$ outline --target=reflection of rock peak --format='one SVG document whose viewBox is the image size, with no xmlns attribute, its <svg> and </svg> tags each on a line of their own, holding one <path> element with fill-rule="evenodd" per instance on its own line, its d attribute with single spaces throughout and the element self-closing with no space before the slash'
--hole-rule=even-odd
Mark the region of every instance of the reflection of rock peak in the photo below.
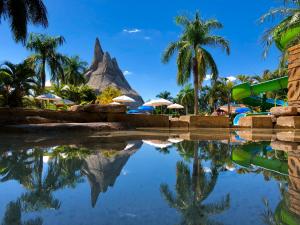
<svg viewBox="0 0 300 225">
<path fill-rule="evenodd" d="M 117 178 L 120 174 L 123 168 L 126 164 L 131 155 L 133 154 L 141 147 L 142 143 L 141 141 L 136 141 L 133 146 L 129 149 L 120 151 L 116 153 L 116 155 L 109 157 L 104 156 L 100 151 L 98 154 L 91 155 L 86 158 L 84 164 L 83 168 L 83 172 L 87 177 L 89 181 L 91 188 L 91 201 L 92 207 L 95 207 L 98 197 L 101 192 L 105 193 L 110 185 L 111 188 L 114 184 Z"/>
<path fill-rule="evenodd" d="M 111 57 L 109 53 L 102 50 L 99 39 L 97 37 L 94 50 L 94 58 L 89 70 L 86 74 L 88 81 L 88 85 L 99 93 L 109 86 L 113 86 L 118 88 L 123 94 L 128 96 L 136 100 L 136 103 L 132 106 L 140 106 L 143 102 L 143 100 L 139 94 L 134 90 L 131 87 L 127 81 L 123 73 L 119 67 L 116 59 Z"/>
</svg>

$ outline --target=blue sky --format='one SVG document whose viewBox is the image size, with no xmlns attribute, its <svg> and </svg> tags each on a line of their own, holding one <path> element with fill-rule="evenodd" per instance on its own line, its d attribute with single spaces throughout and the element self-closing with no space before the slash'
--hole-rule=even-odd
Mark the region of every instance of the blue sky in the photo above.
<svg viewBox="0 0 300 225">
<path fill-rule="evenodd" d="M 175 96 L 180 88 L 176 83 L 176 65 L 174 59 L 168 65 L 161 64 L 161 55 L 168 43 L 177 39 L 181 29 L 174 24 L 174 16 L 181 14 L 193 15 L 197 9 L 205 19 L 215 18 L 222 22 L 225 27 L 221 30 L 217 30 L 213 33 L 223 36 L 230 41 L 231 49 L 231 56 L 227 55 L 219 49 L 209 49 L 217 62 L 221 77 L 233 76 L 240 74 L 259 75 L 266 69 L 276 69 L 280 53 L 273 47 L 267 59 L 263 59 L 261 39 L 263 33 L 272 23 L 261 25 L 258 21 L 259 17 L 271 8 L 282 5 L 282 1 L 278 0 L 174 0 L 156 0 L 148 1 L 126 0 L 45 0 L 49 16 L 49 27 L 45 29 L 38 27 L 30 27 L 30 32 L 40 32 L 52 35 L 64 35 L 67 44 L 60 48 L 61 52 L 71 56 L 78 55 L 84 60 L 90 63 L 92 59 L 93 48 L 96 36 L 100 38 L 103 50 L 110 52 L 111 56 L 116 57 L 122 70 L 128 72 L 126 77 L 133 88 L 137 90 L 145 100 L 152 98 L 161 91 L 168 90 Z M 0 61 L 9 60 L 16 63 L 21 61 L 30 54 L 21 44 L 16 44 L 13 40 L 6 21 L 0 23 Z"/>
</svg>

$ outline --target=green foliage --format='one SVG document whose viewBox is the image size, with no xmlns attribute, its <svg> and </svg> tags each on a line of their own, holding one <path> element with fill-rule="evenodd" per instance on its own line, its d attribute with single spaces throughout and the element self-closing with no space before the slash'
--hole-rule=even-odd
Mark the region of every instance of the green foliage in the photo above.
<svg viewBox="0 0 300 225">
<path fill-rule="evenodd" d="M 63 70 L 65 81 L 64 79 L 65 84 L 79 86 L 77 85 L 82 85 L 86 83 L 86 79 L 84 76 L 84 74 L 87 69 L 87 63 L 83 61 L 80 60 L 79 56 L 72 56 L 74 57 L 67 58 L 67 59 L 63 66 Z"/>
<path fill-rule="evenodd" d="M 184 106 L 186 110 L 186 114 L 193 113 L 194 97 L 194 90 L 191 84 L 188 84 L 184 86 L 184 88 L 180 90 L 177 96 L 176 101 L 180 104 Z"/>
<path fill-rule="evenodd" d="M 64 83 L 65 79 L 63 71 L 63 65 L 67 62 L 67 58 L 61 54 L 56 51 L 58 47 L 64 44 L 65 40 L 63 36 L 54 37 L 48 36 L 44 34 L 31 34 L 27 43 L 26 48 L 36 53 L 30 56 L 28 60 L 33 63 L 36 72 L 40 79 L 42 89 L 46 88 L 45 87 L 46 79 L 46 71 L 47 67 L 51 76 L 51 81 L 58 83 Z"/>
<path fill-rule="evenodd" d="M 100 95 L 97 96 L 97 100 L 96 102 L 100 104 L 108 104 L 113 102 L 113 100 L 112 99 L 117 97 L 121 95 L 122 94 L 120 90 L 117 88 L 113 86 L 110 86 L 108 87 L 102 91 Z"/>
<path fill-rule="evenodd" d="M 17 42 L 20 41 L 25 42 L 27 35 L 28 24 L 38 25 L 42 25 L 44 27 L 48 27 L 47 10 L 42 0 L 27 1 L 5 0 L 0 0 L 0 20 L 6 20 L 10 23 L 10 27 L 14 38 Z"/>
<path fill-rule="evenodd" d="M 198 105 L 199 87 L 201 87 L 207 73 L 210 72 L 214 81 L 218 76 L 218 71 L 217 66 L 212 56 L 203 46 L 219 46 L 223 48 L 228 55 L 230 53 L 228 41 L 223 38 L 223 37 L 210 34 L 212 30 L 222 28 L 222 24 L 215 19 L 205 20 L 201 19 L 199 13 L 197 12 L 194 19 L 192 20 L 184 16 L 180 16 L 176 17 L 176 23 L 183 27 L 183 32 L 178 41 L 171 43 L 164 52 L 162 59 L 163 63 L 167 63 L 175 52 L 178 52 L 177 61 L 177 66 L 178 70 L 177 77 L 177 82 L 179 85 L 183 85 L 190 81 L 191 75 L 193 73 L 194 92 L 194 113 L 198 115 Z"/>
<path fill-rule="evenodd" d="M 267 56 L 268 51 L 271 45 L 284 34 L 289 30 L 296 27 L 299 27 L 300 23 L 300 1 L 298 0 L 285 0 L 284 2 L 284 6 L 279 8 L 272 9 L 261 17 L 260 20 L 262 23 L 268 20 L 273 20 L 277 18 L 280 18 L 280 22 L 266 31 L 263 37 L 263 39 L 265 46 L 264 56 Z M 286 49 L 283 49 L 283 53 L 286 53 L 287 49 L 293 45 L 300 43 L 299 40 L 300 40 L 300 36 L 298 35 L 292 40 L 291 40 Z"/>
<path fill-rule="evenodd" d="M 172 94 L 168 91 L 163 91 L 161 92 L 157 95 L 156 96 L 157 98 L 161 98 L 171 101 L 175 100 L 174 99 L 171 95 Z"/>
<path fill-rule="evenodd" d="M 71 100 L 77 104 L 80 104 L 84 102 L 94 102 L 96 99 L 96 95 L 95 91 L 88 86 L 86 85 L 77 86 L 71 85 L 66 85 L 62 87 L 59 86 L 54 84 L 51 88 L 52 91 L 57 95 L 65 99 Z"/>
<path fill-rule="evenodd" d="M 22 100 L 25 95 L 31 94 L 36 87 L 36 83 L 34 70 L 29 66 L 27 62 L 25 62 L 18 64 L 13 64 L 9 62 L 4 62 L 0 67 L 0 93 L 2 96 L 2 105 L 12 107 L 19 107 L 24 105 Z"/>
</svg>

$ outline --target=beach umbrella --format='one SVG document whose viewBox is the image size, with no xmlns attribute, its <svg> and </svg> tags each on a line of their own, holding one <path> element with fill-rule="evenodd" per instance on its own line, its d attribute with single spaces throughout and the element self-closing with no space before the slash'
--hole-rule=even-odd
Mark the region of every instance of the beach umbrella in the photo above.
<svg viewBox="0 0 300 225">
<path fill-rule="evenodd" d="M 138 110 L 130 110 L 126 113 L 129 114 L 139 114 L 142 113 Z"/>
<path fill-rule="evenodd" d="M 62 98 L 54 94 L 50 93 L 45 93 L 47 94 L 43 94 L 41 95 L 36 97 L 36 99 L 41 100 L 55 101 L 59 101 L 63 99 Z"/>
<path fill-rule="evenodd" d="M 162 98 L 154 100 L 151 101 L 151 106 L 168 106 L 174 104 L 170 101 Z"/>
<path fill-rule="evenodd" d="M 175 144 L 179 143 L 183 141 L 184 141 L 184 139 L 178 138 L 169 138 L 168 141 Z"/>
<path fill-rule="evenodd" d="M 117 102 L 113 102 L 108 105 L 121 105 L 121 103 Z"/>
<path fill-rule="evenodd" d="M 149 106 L 154 107 L 152 104 L 153 99 L 152 101 L 151 99 L 151 101 L 149 101 L 143 104 L 143 106 Z"/>
<path fill-rule="evenodd" d="M 143 140 L 143 142 L 156 148 L 166 148 L 172 146 L 172 143 L 167 141 L 157 140 Z"/>
<path fill-rule="evenodd" d="M 179 104 L 173 104 L 171 105 L 170 105 L 166 108 L 171 109 L 182 109 L 185 107 Z"/>
<path fill-rule="evenodd" d="M 145 111 L 153 111 L 154 109 L 154 107 L 152 106 L 142 106 L 138 107 L 138 110 Z"/>
<path fill-rule="evenodd" d="M 136 101 L 134 99 L 129 97 L 125 95 L 123 95 L 118 97 L 117 97 L 113 99 L 114 102 L 123 103 L 132 103 Z"/>
</svg>

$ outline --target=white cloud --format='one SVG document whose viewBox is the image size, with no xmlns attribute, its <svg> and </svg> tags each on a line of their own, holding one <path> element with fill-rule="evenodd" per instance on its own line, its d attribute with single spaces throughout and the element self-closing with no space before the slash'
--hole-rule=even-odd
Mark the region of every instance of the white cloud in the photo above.
<svg viewBox="0 0 300 225">
<path fill-rule="evenodd" d="M 124 71 L 123 72 L 123 73 L 125 76 L 130 75 L 133 73 L 127 70 Z"/>
<path fill-rule="evenodd" d="M 123 33 L 124 32 L 131 34 L 137 33 L 141 32 L 141 30 L 136 28 L 132 29 L 123 29 Z"/>
<path fill-rule="evenodd" d="M 226 77 L 228 81 L 234 82 L 234 80 L 235 82 L 237 78 L 233 76 L 230 76 Z"/>
<path fill-rule="evenodd" d="M 206 81 L 211 80 L 212 79 L 212 75 L 209 74 L 208 73 L 204 79 Z"/>
<path fill-rule="evenodd" d="M 45 83 L 46 88 L 47 87 L 51 87 L 52 85 L 51 81 L 49 80 L 48 79 Z"/>
</svg>

